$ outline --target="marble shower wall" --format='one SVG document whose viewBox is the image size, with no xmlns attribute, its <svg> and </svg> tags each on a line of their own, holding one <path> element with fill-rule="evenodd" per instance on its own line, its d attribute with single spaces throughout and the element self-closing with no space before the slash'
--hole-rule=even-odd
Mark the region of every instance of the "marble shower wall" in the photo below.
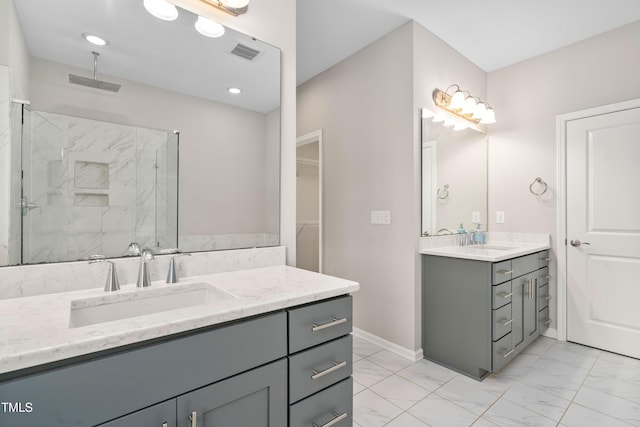
<svg viewBox="0 0 640 427">
<path fill-rule="evenodd" d="M 163 168 L 157 168 L 158 154 L 167 151 L 166 144 L 172 133 L 165 131 L 145 129 L 49 113 L 33 112 L 32 119 L 33 142 L 27 156 L 32 160 L 33 178 L 30 185 L 31 199 L 42 208 L 32 210 L 28 216 L 28 231 L 24 238 L 28 249 L 24 262 L 29 263 L 81 259 L 91 254 L 103 254 L 111 257 L 125 255 L 128 243 L 135 241 L 146 246 L 176 247 L 176 229 L 170 234 L 163 225 L 162 233 L 156 235 L 156 202 L 166 225 L 170 215 L 176 223 L 177 209 L 168 214 L 166 193 L 170 180 L 178 177 L 159 176 L 160 188 L 156 192 L 156 174 Z M 177 143 L 174 148 L 177 153 Z"/>
<path fill-rule="evenodd" d="M 9 187 L 10 183 L 8 174 L 10 161 L 10 116 L 9 107 L 10 103 L 9 84 L 9 69 L 5 66 L 0 66 L 0 265 L 5 265 L 8 263 L 9 225 Z"/>
</svg>

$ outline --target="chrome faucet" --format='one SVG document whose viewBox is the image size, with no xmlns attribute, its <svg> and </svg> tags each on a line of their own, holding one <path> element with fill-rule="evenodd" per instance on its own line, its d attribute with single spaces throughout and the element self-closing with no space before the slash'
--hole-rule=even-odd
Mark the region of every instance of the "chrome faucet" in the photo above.
<svg viewBox="0 0 640 427">
<path fill-rule="evenodd" d="M 191 253 L 180 253 L 177 249 L 174 253 L 176 254 L 171 257 L 168 271 L 166 281 L 166 283 L 171 284 L 178 283 L 179 281 L 177 273 L 176 264 L 176 257 L 181 256 L 191 256 Z"/>
<path fill-rule="evenodd" d="M 120 288 L 116 267 L 114 262 L 105 259 L 104 255 L 93 255 L 89 257 L 89 265 L 98 262 L 104 262 L 109 263 L 109 268 L 106 283 L 104 289 L 105 292 L 111 292 L 119 290 Z"/>
<path fill-rule="evenodd" d="M 147 263 L 154 260 L 154 254 L 152 250 L 148 248 L 141 249 L 138 243 L 133 242 L 129 245 L 128 249 L 133 255 L 140 256 L 140 262 L 137 281 L 135 285 L 139 288 L 145 288 L 151 286 L 151 279 Z"/>
</svg>

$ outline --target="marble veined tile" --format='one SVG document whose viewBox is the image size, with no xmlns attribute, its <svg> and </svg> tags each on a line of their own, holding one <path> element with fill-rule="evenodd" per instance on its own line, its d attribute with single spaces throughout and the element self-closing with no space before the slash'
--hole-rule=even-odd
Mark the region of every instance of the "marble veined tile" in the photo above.
<svg viewBox="0 0 640 427">
<path fill-rule="evenodd" d="M 576 344 L 564 342 L 556 342 L 540 357 L 543 359 L 553 360 L 579 367 L 586 368 L 591 368 L 602 351 L 599 350 Z"/>
<path fill-rule="evenodd" d="M 575 403 L 571 404 L 561 421 L 560 425 L 568 427 L 628 427 L 628 424 L 591 409 L 587 408 Z"/>
<path fill-rule="evenodd" d="M 353 413 L 354 419 L 359 425 L 367 427 L 380 427 L 384 426 L 393 419 L 402 413 L 402 410 L 370 390 L 365 390 L 354 396 L 354 408 Z"/>
<path fill-rule="evenodd" d="M 376 345 L 358 337 L 354 335 L 353 340 L 353 353 L 354 353 L 362 357 L 367 357 L 372 355 L 382 350 L 382 348 Z"/>
<path fill-rule="evenodd" d="M 354 379 L 353 382 L 353 395 L 357 394 L 362 391 L 367 389 L 366 388 L 366 387 L 359 383 Z"/>
<path fill-rule="evenodd" d="M 467 381 L 465 381 L 460 377 L 455 377 L 437 390 L 435 393 L 440 397 L 444 398 L 473 413 L 479 416 L 492 404 L 500 397 L 498 395 L 488 392 L 479 387 L 474 385 Z"/>
<path fill-rule="evenodd" d="M 527 426 L 552 427 L 558 425 L 555 421 L 523 407 L 510 402 L 504 399 L 500 399 L 483 414 L 482 418 L 494 423 L 499 426 Z"/>
<path fill-rule="evenodd" d="M 540 356 L 542 355 L 557 342 L 554 339 L 542 336 L 540 336 L 531 344 L 523 350 L 521 354 L 537 355 Z"/>
<path fill-rule="evenodd" d="M 393 375 L 369 388 L 392 403 L 405 410 L 409 408 L 425 397 L 431 392 L 403 378 L 396 375 Z"/>
<path fill-rule="evenodd" d="M 617 355 L 605 355 L 603 354 L 594 365 L 584 383 L 587 387 L 638 403 L 640 403 L 640 360 L 629 358 Z"/>
<path fill-rule="evenodd" d="M 519 381 L 537 388 L 564 399 L 571 400 L 589 373 L 589 368 L 576 367 L 564 362 L 540 358 L 534 365 Z"/>
<path fill-rule="evenodd" d="M 458 406 L 453 403 L 434 395 L 430 395 L 418 403 L 408 410 L 410 414 L 432 427 L 469 427 L 478 417 L 478 416 Z"/>
<path fill-rule="evenodd" d="M 450 370 L 435 363 L 423 359 L 398 372 L 397 375 L 398 375 L 430 391 L 434 391 L 457 375 L 455 372 Z"/>
<path fill-rule="evenodd" d="M 363 359 L 353 364 L 353 376 L 355 380 L 366 387 L 369 387 L 392 375 L 392 372 L 366 359 Z"/>
<path fill-rule="evenodd" d="M 369 360 L 391 371 L 396 372 L 412 364 L 413 363 L 405 358 L 387 350 L 382 350 L 368 357 L 368 361 Z"/>
<path fill-rule="evenodd" d="M 595 390 L 585 386 L 580 389 L 575 397 L 574 402 L 591 409 L 636 426 L 640 426 L 640 403 L 633 402 L 607 393 Z"/>
<path fill-rule="evenodd" d="M 503 396 L 504 399 L 538 413 L 539 414 L 557 421 L 561 419 L 564 413 L 571 402 L 525 384 L 515 383 Z"/>
<path fill-rule="evenodd" d="M 416 418 L 409 414 L 405 412 L 386 425 L 385 427 L 429 427 L 428 425 Z"/>
</svg>

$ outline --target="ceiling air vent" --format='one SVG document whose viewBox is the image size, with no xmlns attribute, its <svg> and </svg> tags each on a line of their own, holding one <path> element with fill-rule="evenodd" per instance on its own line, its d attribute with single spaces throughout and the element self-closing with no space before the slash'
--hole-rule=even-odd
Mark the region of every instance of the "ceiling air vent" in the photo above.
<svg viewBox="0 0 640 427">
<path fill-rule="evenodd" d="M 261 52 L 261 51 L 252 48 L 242 44 L 238 43 L 230 53 L 244 59 L 251 61 L 255 59 Z"/>
</svg>

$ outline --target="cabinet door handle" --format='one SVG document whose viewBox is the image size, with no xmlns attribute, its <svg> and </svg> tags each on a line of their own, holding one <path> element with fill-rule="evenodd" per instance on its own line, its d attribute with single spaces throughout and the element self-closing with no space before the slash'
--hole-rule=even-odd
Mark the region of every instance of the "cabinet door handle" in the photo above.
<svg viewBox="0 0 640 427">
<path fill-rule="evenodd" d="M 499 273 L 505 275 L 511 275 L 513 272 L 513 270 L 500 270 Z"/>
<path fill-rule="evenodd" d="M 515 348 L 514 348 L 507 352 L 508 353 L 503 354 L 503 358 L 506 358 L 510 356 L 515 350 Z"/>
<path fill-rule="evenodd" d="M 514 319 L 510 319 L 508 320 L 504 320 L 502 323 L 503 326 L 506 326 L 510 324 L 514 321 Z"/>
<path fill-rule="evenodd" d="M 546 324 L 544 325 L 549 325 L 551 323 L 551 319 L 548 319 L 542 323 Z"/>
<path fill-rule="evenodd" d="M 544 297 L 545 302 L 546 301 L 548 301 L 552 298 L 548 295 Z"/>
<path fill-rule="evenodd" d="M 498 296 L 504 297 L 502 298 L 508 299 L 512 297 L 513 296 L 513 292 L 509 293 L 502 293 Z"/>
<path fill-rule="evenodd" d="M 545 278 L 547 280 L 551 278 L 551 275 L 546 275 Z"/>
<path fill-rule="evenodd" d="M 313 375 L 311 377 L 312 380 L 315 380 L 328 374 L 347 366 L 347 361 L 340 362 L 340 363 L 333 361 L 332 362 L 333 366 L 325 370 L 319 372 L 315 370 L 312 370 Z"/>
<path fill-rule="evenodd" d="M 318 331 L 335 326 L 346 323 L 347 322 L 347 318 L 340 318 L 342 319 L 333 318 L 333 320 L 327 323 L 322 324 L 318 325 L 317 324 L 313 324 L 311 329 L 314 332 Z"/>
<path fill-rule="evenodd" d="M 162 425 L 162 427 L 169 427 L 168 423 L 166 422 L 165 421 Z"/>
<path fill-rule="evenodd" d="M 196 411 L 192 411 L 190 416 L 188 418 L 191 422 L 191 427 L 197 427 L 197 413 Z"/>
<path fill-rule="evenodd" d="M 347 418 L 348 414 L 345 412 L 341 414 L 336 414 L 338 413 L 333 412 L 334 418 L 328 422 L 320 426 L 319 426 L 315 423 L 312 424 L 313 427 L 330 427 Z"/>
</svg>

